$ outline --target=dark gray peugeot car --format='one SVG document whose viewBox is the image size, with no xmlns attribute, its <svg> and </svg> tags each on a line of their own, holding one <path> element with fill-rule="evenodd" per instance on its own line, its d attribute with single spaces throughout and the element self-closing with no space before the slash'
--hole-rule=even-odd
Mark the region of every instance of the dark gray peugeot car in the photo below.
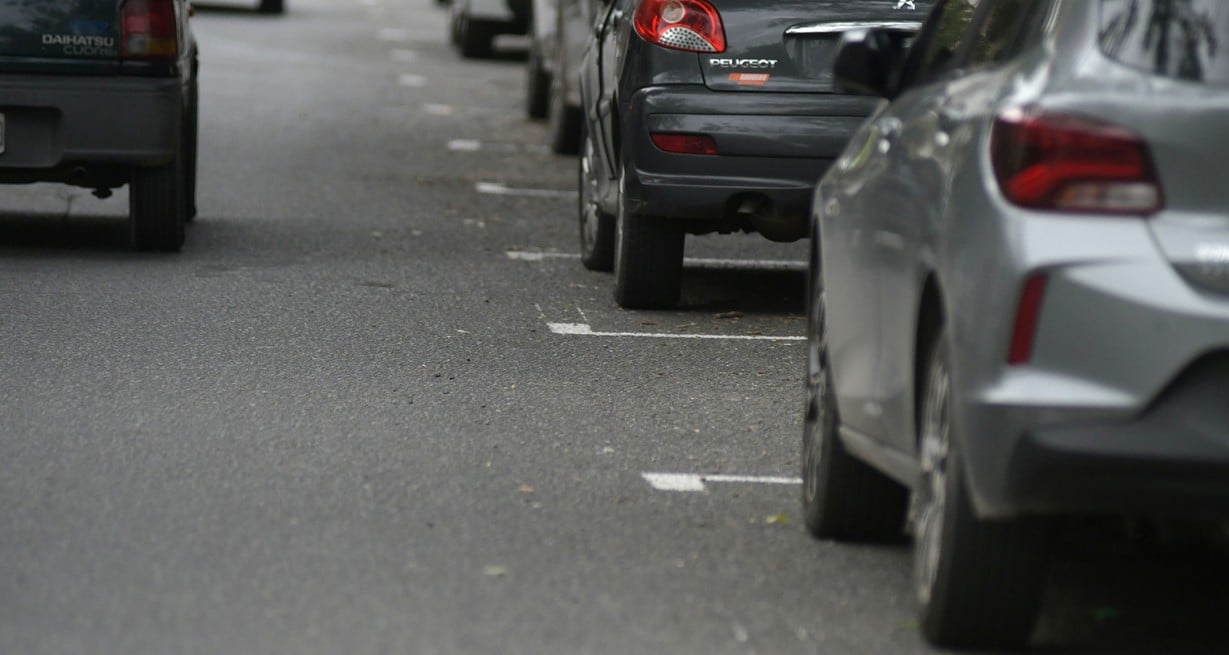
<svg viewBox="0 0 1229 655">
<path fill-rule="evenodd" d="M 190 9 L 186 0 L 60 0 L 56 1 L 0 0 L 0 184 L 58 182 L 93 189 L 101 198 L 122 185 L 130 185 L 130 210 L 134 244 L 140 250 L 180 250 L 184 240 L 184 222 L 194 217 L 197 125 L 197 50 L 189 24 Z"/>
<path fill-rule="evenodd" d="M 674 305 L 679 298 L 685 235 L 755 230 L 772 240 L 793 242 L 808 235 L 808 212 L 814 184 L 877 103 L 875 98 L 843 93 L 832 84 L 832 62 L 842 32 L 875 26 L 909 34 L 919 28 L 932 2 L 892 0 L 817 2 L 813 0 L 611 0 L 595 27 L 581 71 L 581 90 L 585 124 L 581 147 L 579 216 L 583 264 L 592 270 L 615 270 L 615 300 L 628 308 L 660 308 Z"/>
<path fill-rule="evenodd" d="M 1134 520 L 1205 519 L 1210 529 L 1229 519 L 1229 209 L 1224 182 L 1229 124 L 1229 4 L 1219 0 L 942 0 L 903 59 L 880 31 L 847 35 L 834 68 L 843 86 L 891 99 L 864 126 L 818 185 L 814 200 L 806 414 L 802 451 L 806 524 L 819 537 L 861 540 L 898 537 L 906 523 L 914 534 L 915 584 L 921 630 L 929 640 L 943 646 L 1012 647 L 1028 641 L 1043 594 L 1051 530 L 1059 517 L 1126 516 Z M 1213 648 L 1170 652 L 1224 652 L 1224 642 Z"/>
</svg>

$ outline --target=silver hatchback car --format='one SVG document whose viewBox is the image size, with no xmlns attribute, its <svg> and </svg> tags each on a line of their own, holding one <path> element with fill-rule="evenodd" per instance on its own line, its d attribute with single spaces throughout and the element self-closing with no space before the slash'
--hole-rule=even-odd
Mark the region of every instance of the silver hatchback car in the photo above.
<svg viewBox="0 0 1229 655">
<path fill-rule="evenodd" d="M 910 49 L 891 31 L 873 30 L 847 34 L 834 67 L 844 87 L 887 98 L 820 183 L 814 198 L 806 420 L 803 444 L 804 508 L 810 532 L 824 538 L 871 539 L 899 536 L 904 525 L 914 534 L 916 585 L 922 631 L 931 642 L 948 646 L 1011 646 L 1027 642 L 1040 603 L 1053 517 L 1096 514 L 1229 519 L 1229 149 L 1229 4 L 1220 0 L 944 0 L 938 4 Z"/>
</svg>

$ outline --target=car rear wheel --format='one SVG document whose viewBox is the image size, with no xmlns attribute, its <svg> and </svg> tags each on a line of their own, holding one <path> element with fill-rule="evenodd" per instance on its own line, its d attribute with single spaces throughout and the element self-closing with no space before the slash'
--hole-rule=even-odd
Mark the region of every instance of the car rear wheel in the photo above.
<svg viewBox="0 0 1229 655">
<path fill-rule="evenodd" d="M 915 539 L 914 552 L 915 586 L 923 635 L 937 646 L 956 648 L 1016 648 L 1027 644 L 1043 594 L 1048 557 L 1048 525 L 1036 519 L 982 520 L 975 516 L 965 476 L 959 438 L 954 434 L 952 386 L 949 350 L 942 330 L 931 344 L 925 381 L 921 394 L 920 439 L 921 479 L 915 491 L 912 510 Z"/>
<path fill-rule="evenodd" d="M 595 167 L 595 145 L 586 130 L 582 129 L 582 151 L 579 160 L 579 219 L 581 262 L 587 269 L 605 272 L 613 271 L 616 232 L 615 217 L 603 212 L 598 201 L 598 184 Z"/>
<path fill-rule="evenodd" d="M 824 298 L 821 290 L 812 296 L 809 318 L 805 416 L 802 445 L 802 500 L 804 523 L 814 537 L 862 541 L 880 541 L 903 537 L 908 496 L 906 489 L 847 452 L 839 437 L 839 420 L 827 348 Z M 822 281 L 814 280 L 812 285 L 821 285 Z"/>
<path fill-rule="evenodd" d="M 550 106 L 551 80 L 552 76 L 542 67 L 542 62 L 539 45 L 535 42 L 530 47 L 527 66 L 526 103 L 526 114 L 532 119 L 543 119 L 548 117 Z"/>
<path fill-rule="evenodd" d="M 580 108 L 567 104 L 566 81 L 562 75 L 555 75 L 551 81 L 549 97 L 548 126 L 549 141 L 552 152 L 562 155 L 575 155 L 581 153 L 581 140 L 583 128 L 583 115 Z M 559 70 L 563 71 L 563 63 L 560 59 Z"/>
<path fill-rule="evenodd" d="M 197 217 L 196 193 L 197 171 L 197 152 L 199 116 L 199 97 L 198 84 L 194 78 L 191 86 L 189 107 L 185 127 L 183 168 L 185 181 L 184 186 L 184 220 L 189 223 Z"/>
<path fill-rule="evenodd" d="M 493 51 L 492 45 L 495 34 L 491 26 L 484 22 L 471 19 L 467 14 L 462 13 L 458 24 L 458 43 L 461 54 L 464 58 L 489 58 Z"/>
<path fill-rule="evenodd" d="M 177 153 L 170 163 L 156 167 L 135 169 L 130 185 L 130 215 L 134 246 L 139 250 L 179 251 L 185 240 L 184 223 L 184 207 L 185 181 L 182 153 Z"/>
<path fill-rule="evenodd" d="M 279 14 L 284 13 L 284 0 L 261 0 L 259 7 L 259 12 L 269 14 Z"/>
<path fill-rule="evenodd" d="M 685 235 L 681 227 L 671 224 L 668 219 L 641 215 L 633 212 L 626 197 L 626 171 L 620 176 L 615 246 L 615 300 L 621 307 L 632 309 L 667 309 L 677 304 L 680 294 Z"/>
</svg>

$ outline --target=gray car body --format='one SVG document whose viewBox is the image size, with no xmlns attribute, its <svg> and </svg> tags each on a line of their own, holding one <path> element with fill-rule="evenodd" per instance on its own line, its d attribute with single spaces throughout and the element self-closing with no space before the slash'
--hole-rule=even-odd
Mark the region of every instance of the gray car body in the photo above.
<svg viewBox="0 0 1229 655">
<path fill-rule="evenodd" d="M 1004 62 L 979 67 L 959 61 L 937 78 L 917 84 L 878 110 L 819 185 L 814 199 L 815 291 L 824 293 L 830 360 L 846 449 L 908 486 L 919 480 L 916 422 L 923 339 L 929 317 L 944 316 L 950 346 L 954 423 L 976 512 L 983 518 L 1076 512 L 1229 514 L 1229 367 L 1221 354 L 1229 350 L 1229 268 L 1207 252 L 1229 252 L 1229 217 L 1224 199 L 1224 149 L 1229 137 L 1229 90 L 1175 80 L 1134 69 L 1104 56 L 1097 43 L 1100 2 L 1058 0 L 1040 3 L 1037 39 Z M 1094 216 L 1033 211 L 1010 204 L 998 191 L 987 144 L 993 117 L 1004 108 L 1028 106 L 1098 117 L 1140 134 L 1151 150 L 1166 200 L 1164 209 L 1152 216 Z M 1034 272 L 1048 275 L 1031 361 L 1011 367 L 1006 361 L 1021 286 Z"/>
<path fill-rule="evenodd" d="M 127 184 L 132 168 L 157 166 L 169 162 L 178 150 L 194 96 L 197 51 L 188 20 L 188 3 L 176 1 L 182 45 L 177 61 L 169 63 L 121 62 L 117 53 L 101 51 L 89 56 L 67 55 L 63 46 L 46 44 L 44 35 L 81 34 L 81 30 L 95 30 L 100 37 L 115 38 L 118 0 L 84 0 L 44 6 L 0 0 L 0 113 L 5 114 L 6 146 L 0 157 L 0 183 L 59 182 L 94 188 L 113 188 Z"/>
<path fill-rule="evenodd" d="M 712 4 L 722 13 L 728 42 L 727 52 L 713 55 L 666 49 L 643 41 L 632 26 L 637 0 L 613 0 L 595 25 L 580 73 L 582 103 L 587 128 L 602 155 L 597 158 L 598 200 L 603 212 L 614 215 L 618 210 L 620 172 L 626 171 L 625 200 L 633 213 L 676 222 L 690 233 L 771 230 L 776 241 L 803 239 L 809 230 L 808 216 L 814 185 L 876 104 L 873 98 L 841 93 L 810 75 L 821 75 L 793 56 L 785 33 L 791 26 L 813 22 L 898 18 L 921 21 L 926 11 L 897 9 L 894 2 L 875 0 L 860 3 L 781 1 L 767 4 L 745 0 L 713 0 Z M 721 81 L 736 68 L 717 69 L 710 60 L 773 57 L 794 75 L 778 75 L 761 89 L 741 88 Z M 652 144 L 651 131 L 708 134 L 715 139 L 721 152 L 717 157 L 666 153 Z M 758 202 L 755 225 L 739 210 L 749 198 Z"/>
</svg>

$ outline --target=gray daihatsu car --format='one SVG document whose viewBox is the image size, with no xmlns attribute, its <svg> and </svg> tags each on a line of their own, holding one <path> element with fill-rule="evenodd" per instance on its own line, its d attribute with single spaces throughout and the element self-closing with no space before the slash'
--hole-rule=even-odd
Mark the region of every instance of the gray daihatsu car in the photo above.
<svg viewBox="0 0 1229 655">
<path fill-rule="evenodd" d="M 581 144 L 579 216 L 582 262 L 592 270 L 615 270 L 615 299 L 626 308 L 660 308 L 674 305 L 679 298 L 685 235 L 755 231 L 774 241 L 793 241 L 807 237 L 810 199 L 817 180 L 876 104 L 875 98 L 845 93 L 832 84 L 832 63 L 841 34 L 850 29 L 880 27 L 902 35 L 916 31 L 932 4 L 929 0 L 871 0 L 836 2 L 805 0 L 611 0 L 596 22 L 580 74 L 584 130 Z"/>
<path fill-rule="evenodd" d="M 1229 520 L 1229 206 L 1224 179 L 1229 163 L 1229 4 L 1218 0 L 941 0 L 907 55 L 881 30 L 848 34 L 835 62 L 836 76 L 843 87 L 891 98 L 859 131 L 819 185 L 814 200 L 806 416 L 803 443 L 804 508 L 808 527 L 816 536 L 847 539 L 893 537 L 907 524 L 914 535 L 915 583 L 922 632 L 937 645 L 976 647 L 1019 645 L 1029 638 L 1045 581 L 1047 546 L 1054 517 L 1096 514 Z"/>
</svg>

